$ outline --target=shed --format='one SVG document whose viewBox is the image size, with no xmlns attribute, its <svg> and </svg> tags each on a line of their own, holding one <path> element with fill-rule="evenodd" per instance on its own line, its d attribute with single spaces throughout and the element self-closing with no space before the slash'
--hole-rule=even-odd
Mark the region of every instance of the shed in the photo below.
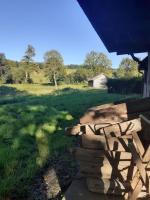
<svg viewBox="0 0 150 200">
<path fill-rule="evenodd" d="M 106 88 L 107 81 L 107 77 L 103 74 L 100 74 L 88 80 L 88 86 L 95 88 L 103 89 Z"/>
</svg>

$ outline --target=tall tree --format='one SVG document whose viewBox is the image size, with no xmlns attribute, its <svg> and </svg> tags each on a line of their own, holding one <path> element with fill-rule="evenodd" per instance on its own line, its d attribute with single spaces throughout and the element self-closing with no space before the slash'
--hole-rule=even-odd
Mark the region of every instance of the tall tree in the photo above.
<svg viewBox="0 0 150 200">
<path fill-rule="evenodd" d="M 84 62 L 84 65 L 91 67 L 95 67 L 97 66 L 101 67 L 110 68 L 112 64 L 111 62 L 105 54 L 93 51 L 91 51 L 91 52 L 87 54 Z"/>
<path fill-rule="evenodd" d="M 6 58 L 4 53 L 0 53 L 0 80 L 3 82 L 7 82 L 7 81 L 10 77 L 10 69 L 8 65 L 7 66 Z"/>
<path fill-rule="evenodd" d="M 58 83 L 57 83 L 60 78 L 65 74 L 65 70 L 63 62 L 63 59 L 61 55 L 58 51 L 54 50 L 50 50 L 52 51 L 48 51 L 44 54 L 44 58 L 45 68 L 46 74 L 47 74 L 50 81 L 52 80 L 55 86 L 57 87 Z"/>
<path fill-rule="evenodd" d="M 96 51 L 91 51 L 91 52 L 87 54 L 84 62 L 84 66 L 85 66 L 93 70 L 93 74 L 96 75 L 100 73 L 102 73 L 110 77 L 111 75 L 112 77 L 112 67 L 111 69 L 112 64 L 110 59 L 108 59 L 108 58 L 104 53 L 94 52 Z"/>
<path fill-rule="evenodd" d="M 0 53 L 0 75 L 1 77 L 4 73 L 4 68 L 6 60 L 5 55 L 4 53 Z"/>
<path fill-rule="evenodd" d="M 25 82 L 27 83 L 30 77 L 29 73 L 32 71 L 35 66 L 33 63 L 33 58 L 35 55 L 35 49 L 32 45 L 28 45 L 22 60 L 22 65 L 20 65 L 24 68 L 25 72 Z"/>
<path fill-rule="evenodd" d="M 116 71 L 116 76 L 119 78 L 129 78 L 136 77 L 140 76 L 140 73 L 138 71 L 138 63 L 133 60 L 134 59 L 127 58 L 123 58 L 121 62 L 120 63 L 119 67 Z"/>
</svg>

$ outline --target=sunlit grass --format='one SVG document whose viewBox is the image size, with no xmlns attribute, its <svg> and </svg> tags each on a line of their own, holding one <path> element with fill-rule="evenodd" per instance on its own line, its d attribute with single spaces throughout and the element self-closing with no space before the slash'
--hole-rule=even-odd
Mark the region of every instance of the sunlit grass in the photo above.
<svg viewBox="0 0 150 200">
<path fill-rule="evenodd" d="M 103 90 L 97 90 L 91 89 L 82 85 L 69 85 L 59 86 L 56 91 L 54 87 L 46 85 L 36 85 L 22 84 L 20 85 L 4 85 L 0 87 L 1 96 L 0 117 L 0 199 L 4 199 L 14 194 L 20 199 L 27 194 L 28 189 L 30 186 L 35 175 L 56 152 L 61 152 L 62 154 L 74 144 L 73 139 L 65 136 L 64 131 L 65 127 L 70 126 L 73 124 L 77 123 L 79 118 L 89 107 L 115 101 L 121 99 L 126 98 L 126 96 L 113 94 L 107 94 L 107 91 Z"/>
</svg>

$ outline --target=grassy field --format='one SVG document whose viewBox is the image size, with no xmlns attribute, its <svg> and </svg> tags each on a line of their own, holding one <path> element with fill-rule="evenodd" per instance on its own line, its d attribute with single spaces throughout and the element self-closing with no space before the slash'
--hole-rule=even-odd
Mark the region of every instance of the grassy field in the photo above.
<svg viewBox="0 0 150 200">
<path fill-rule="evenodd" d="M 38 171 L 40 170 L 51 157 L 58 152 L 62 153 L 71 147 L 74 143 L 73 139 L 65 136 L 64 131 L 65 127 L 75 124 L 82 115 L 89 107 L 115 101 L 126 98 L 126 96 L 113 94 L 109 94 L 104 90 L 97 90 L 91 89 L 82 85 L 72 85 L 60 86 L 57 90 L 53 87 L 45 85 L 1 85 L 0 88 L 0 152 L 0 199 L 5 199 L 15 193 L 19 200 L 27 193 L 29 187 L 32 183 L 33 179 Z"/>
</svg>

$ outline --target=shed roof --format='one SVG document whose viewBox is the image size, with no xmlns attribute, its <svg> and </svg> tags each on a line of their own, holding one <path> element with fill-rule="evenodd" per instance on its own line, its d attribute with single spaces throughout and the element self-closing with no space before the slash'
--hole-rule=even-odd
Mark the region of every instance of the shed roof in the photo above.
<svg viewBox="0 0 150 200">
<path fill-rule="evenodd" d="M 105 45 L 109 52 L 116 52 L 119 54 L 126 54 L 135 53 L 146 52 L 150 51 L 150 0 L 77 0 L 82 8 L 93 26 L 99 36 Z"/>
<path fill-rule="evenodd" d="M 88 79 L 88 81 L 91 81 L 103 78 L 107 78 L 106 77 L 104 74 L 100 74 L 92 78 Z"/>
</svg>

